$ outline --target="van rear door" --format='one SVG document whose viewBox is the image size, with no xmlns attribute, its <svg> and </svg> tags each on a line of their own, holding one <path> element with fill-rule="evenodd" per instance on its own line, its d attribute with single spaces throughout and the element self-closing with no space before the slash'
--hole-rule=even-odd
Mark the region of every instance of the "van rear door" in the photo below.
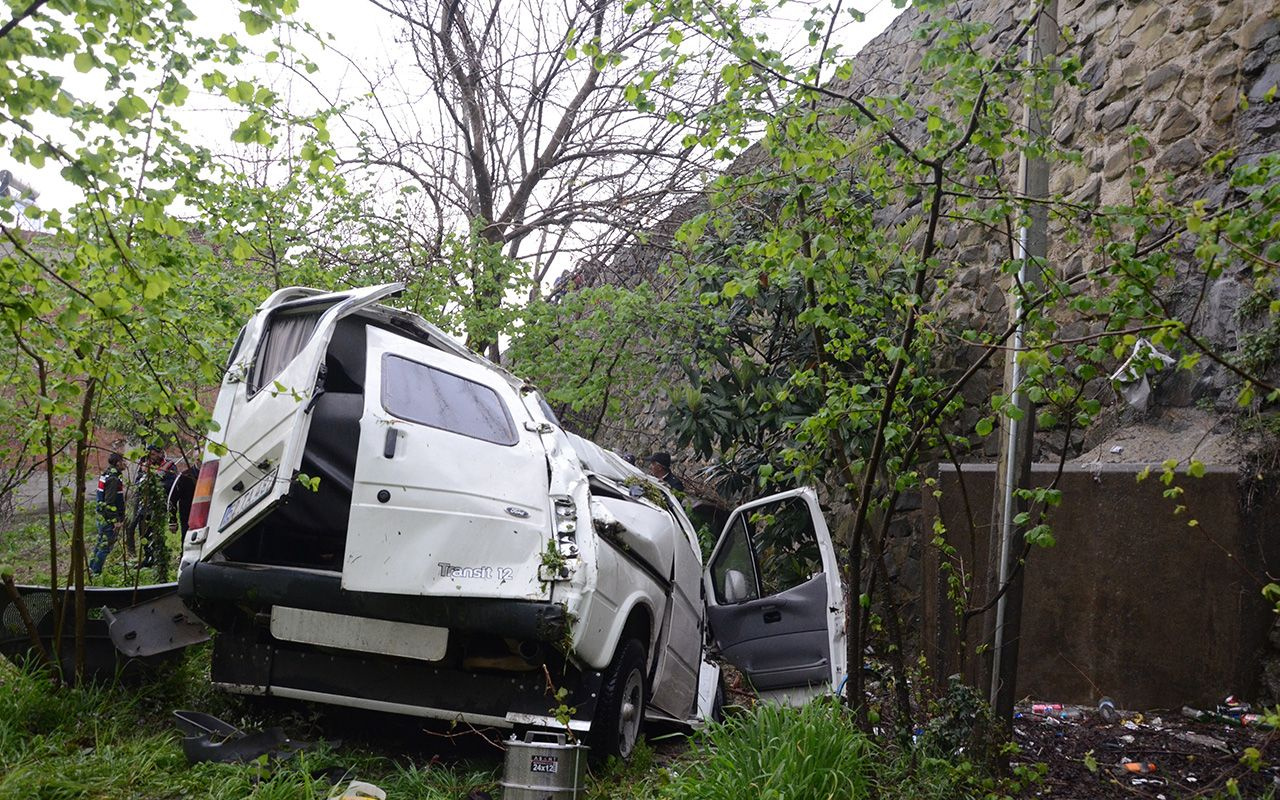
<svg viewBox="0 0 1280 800">
<path fill-rule="evenodd" d="M 344 590 L 417 595 L 548 599 L 550 590 L 537 576 L 551 527 L 547 457 L 534 422 L 518 394 L 499 372 L 478 362 L 370 326 L 367 332 L 365 403 L 342 576 Z"/>
<path fill-rule="evenodd" d="M 404 285 L 396 283 L 338 293 L 312 295 L 280 303 L 259 312 L 263 318 L 246 328 L 246 334 L 256 331 L 251 355 L 230 367 L 221 392 L 233 394 L 221 443 L 228 451 L 220 460 L 218 478 L 211 501 L 209 531 L 204 550 L 206 556 L 228 543 L 277 504 L 286 495 L 300 465 L 310 423 L 310 411 L 318 390 L 322 390 L 320 370 L 337 321 L 400 291 Z"/>
<path fill-rule="evenodd" d="M 806 488 L 776 494 L 741 506 L 733 512 L 711 556 L 704 574 L 708 624 L 712 638 L 726 660 L 741 669 L 761 697 L 797 704 L 837 689 L 846 673 L 845 604 L 834 547 L 814 489 Z"/>
</svg>

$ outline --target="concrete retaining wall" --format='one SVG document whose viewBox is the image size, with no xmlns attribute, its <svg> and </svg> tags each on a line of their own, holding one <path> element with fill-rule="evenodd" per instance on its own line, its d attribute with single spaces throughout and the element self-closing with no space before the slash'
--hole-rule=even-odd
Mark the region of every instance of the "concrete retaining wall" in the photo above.
<svg viewBox="0 0 1280 800">
<path fill-rule="evenodd" d="M 1280 539 L 1274 531 L 1280 504 L 1274 492 L 1246 509 L 1237 471 L 1210 467 L 1203 478 L 1176 477 L 1185 492 L 1179 499 L 1166 499 L 1157 471 L 1142 483 L 1135 480 L 1143 464 L 1070 465 L 1059 480 L 1064 503 L 1050 514 L 1057 545 L 1033 551 L 1027 560 L 1017 695 L 1070 703 L 1092 703 L 1105 694 L 1129 708 L 1177 708 L 1184 704 L 1211 705 L 1231 693 L 1255 698 L 1275 610 L 1260 594 L 1268 573 L 1280 573 Z M 994 477 L 993 465 L 966 465 L 961 474 L 949 465 L 939 471 L 941 498 L 929 498 L 924 513 L 944 520 L 947 541 L 958 549 L 955 562 L 976 586 L 983 586 Z M 956 651 L 961 639 L 957 619 L 946 597 L 946 578 L 936 548 L 926 548 L 922 646 L 938 678 L 963 670 L 969 681 L 976 678 L 976 657 L 963 666 Z M 1051 480 L 1057 465 L 1036 465 L 1034 476 L 1040 486 Z M 981 621 L 969 623 L 969 654 L 981 638 Z M 971 531 L 960 486 L 962 475 L 976 527 Z"/>
</svg>

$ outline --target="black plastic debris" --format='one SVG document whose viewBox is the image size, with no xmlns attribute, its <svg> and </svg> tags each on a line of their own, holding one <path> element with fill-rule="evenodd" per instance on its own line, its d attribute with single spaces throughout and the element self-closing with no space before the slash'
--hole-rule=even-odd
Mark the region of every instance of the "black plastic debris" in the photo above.
<svg viewBox="0 0 1280 800">
<path fill-rule="evenodd" d="M 174 712 L 176 723 L 185 735 L 182 742 L 183 752 L 190 764 L 206 762 L 229 763 L 251 762 L 265 755 L 273 759 L 285 759 L 301 751 L 315 747 L 314 743 L 296 741 L 287 737 L 281 728 L 273 727 L 254 732 L 245 732 L 214 716 L 200 712 L 180 710 Z"/>
</svg>

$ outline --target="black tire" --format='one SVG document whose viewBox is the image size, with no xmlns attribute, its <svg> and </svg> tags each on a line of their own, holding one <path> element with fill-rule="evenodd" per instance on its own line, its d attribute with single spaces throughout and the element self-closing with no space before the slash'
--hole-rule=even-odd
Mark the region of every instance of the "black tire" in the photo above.
<svg viewBox="0 0 1280 800">
<path fill-rule="evenodd" d="M 590 731 L 589 740 L 592 757 L 602 760 L 613 755 L 625 760 L 630 758 L 643 733 L 643 718 L 648 699 L 648 689 L 646 681 L 646 648 L 638 639 L 627 639 L 621 643 L 605 674 Z"/>
</svg>

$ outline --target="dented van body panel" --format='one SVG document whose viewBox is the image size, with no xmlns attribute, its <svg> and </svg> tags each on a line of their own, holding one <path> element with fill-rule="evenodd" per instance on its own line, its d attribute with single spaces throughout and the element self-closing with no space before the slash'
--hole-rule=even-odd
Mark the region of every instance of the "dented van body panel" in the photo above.
<svg viewBox="0 0 1280 800">
<path fill-rule="evenodd" d="M 273 293 L 245 325 L 228 365 L 214 412 L 216 430 L 207 449 L 192 527 L 185 541 L 178 591 L 217 630 L 212 679 L 228 691 L 273 695 L 487 725 L 565 727 L 590 734 L 604 751 L 625 752 L 642 715 L 692 722 L 710 713 L 719 672 L 706 655 L 723 638 L 708 630 L 706 590 L 727 579 L 739 590 L 760 553 L 743 555 L 765 514 L 740 524 L 730 555 L 732 569 L 705 571 L 696 534 L 676 496 L 615 454 L 562 428 L 535 388 L 463 347 L 424 319 L 385 304 L 400 288 L 395 284 L 334 293 L 294 287 Z M 826 610 L 810 608 L 802 634 L 809 655 L 833 666 L 830 677 L 812 665 L 795 673 L 830 690 L 844 668 Z M 816 562 L 810 582 L 834 581 L 835 570 Z M 767 645 L 743 641 L 734 647 L 756 658 Z M 804 590 L 822 604 L 839 590 Z M 726 635 L 743 625 L 727 611 Z"/>
</svg>

